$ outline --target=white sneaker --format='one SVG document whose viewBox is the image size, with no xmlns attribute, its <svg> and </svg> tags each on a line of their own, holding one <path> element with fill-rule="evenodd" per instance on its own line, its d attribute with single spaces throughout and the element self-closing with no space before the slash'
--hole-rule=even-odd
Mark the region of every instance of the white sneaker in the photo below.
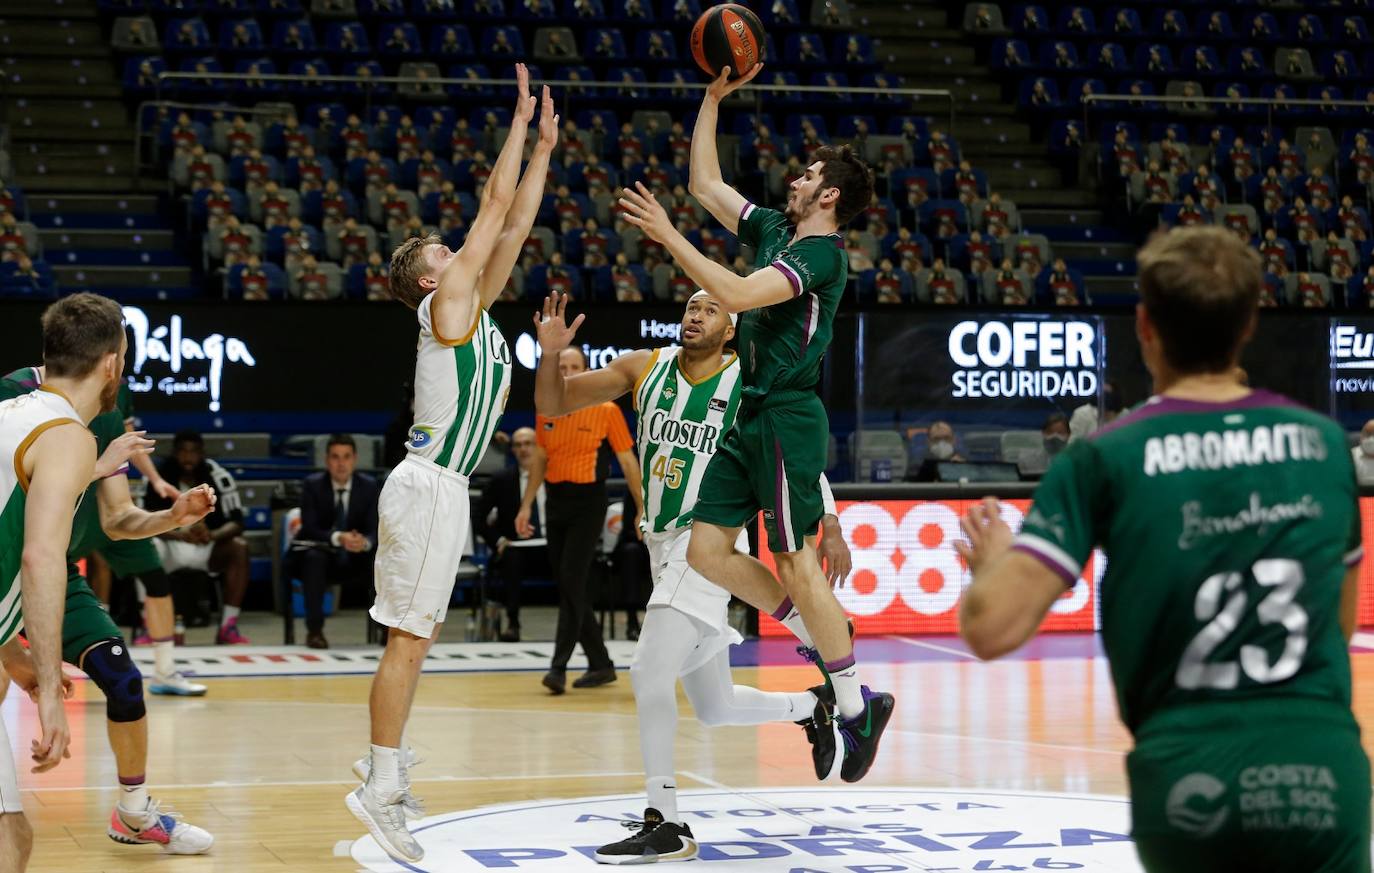
<svg viewBox="0 0 1374 873">
<path fill-rule="evenodd" d="M 194 697 L 203 696 L 207 693 L 207 686 L 189 681 L 179 670 L 170 674 L 156 674 L 149 686 L 149 692 L 156 695 L 177 696 L 190 696 Z"/>
<path fill-rule="evenodd" d="M 158 844 L 164 853 L 190 855 L 206 853 L 214 843 L 214 837 L 202 828 L 185 823 L 177 813 L 161 810 L 159 802 L 150 798 L 144 810 L 128 810 L 118 804 L 111 816 L 111 823 L 107 833 L 114 841 L 129 845 Z"/>
<path fill-rule="evenodd" d="M 414 822 L 427 816 L 423 801 L 412 794 L 407 769 L 420 763 L 425 760 L 419 756 L 412 747 L 407 746 L 402 751 L 403 764 L 401 769 L 402 795 L 401 802 L 407 819 Z M 352 771 L 364 784 L 369 780 L 371 769 L 371 758 L 369 753 L 352 764 Z"/>
<path fill-rule="evenodd" d="M 367 826 L 369 831 L 382 849 L 395 861 L 417 863 L 423 859 L 424 851 L 416 839 L 407 829 L 405 812 L 401 800 L 405 792 L 400 790 L 384 800 L 377 799 L 369 787 L 364 784 L 346 796 L 345 802 L 348 808 L 356 818 Z"/>
</svg>

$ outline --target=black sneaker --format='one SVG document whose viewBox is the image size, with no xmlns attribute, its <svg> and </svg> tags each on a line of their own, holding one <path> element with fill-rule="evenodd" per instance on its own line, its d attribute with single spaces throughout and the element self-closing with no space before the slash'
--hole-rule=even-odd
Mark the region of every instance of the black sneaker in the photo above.
<svg viewBox="0 0 1374 873">
<path fill-rule="evenodd" d="M 631 865 L 693 860 L 698 856 L 698 846 L 688 825 L 666 822 L 658 809 L 646 808 L 643 822 L 630 821 L 622 822 L 623 827 L 639 830 L 635 835 L 624 840 L 603 846 L 593 856 L 598 863 L 613 865 Z"/>
<path fill-rule="evenodd" d="M 895 708 L 895 699 L 891 694 L 871 691 L 867 686 L 860 686 L 864 702 L 864 711 L 854 718 L 839 721 L 839 730 L 844 746 L 844 757 L 841 773 L 842 780 L 852 783 L 860 781 L 868 772 L 876 757 L 881 736 Z"/>
<path fill-rule="evenodd" d="M 823 684 L 807 689 L 817 697 L 818 702 L 812 716 L 795 722 L 804 729 L 808 741 L 812 748 L 813 765 L 818 781 L 825 781 L 831 777 L 836 753 L 839 743 L 837 739 L 838 733 L 833 717 L 834 698 L 833 689 L 828 685 Z"/>
</svg>

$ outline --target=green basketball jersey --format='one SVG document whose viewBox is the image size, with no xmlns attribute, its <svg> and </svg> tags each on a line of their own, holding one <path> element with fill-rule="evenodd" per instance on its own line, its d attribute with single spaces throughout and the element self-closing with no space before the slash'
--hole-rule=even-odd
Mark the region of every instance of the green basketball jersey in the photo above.
<svg viewBox="0 0 1374 873">
<path fill-rule="evenodd" d="M 1290 697 L 1296 705 L 1328 703 L 1349 712 L 1351 693 L 1349 657 L 1338 619 L 1344 573 L 1363 556 L 1355 471 L 1342 429 L 1331 420 L 1268 392 L 1255 392 L 1231 404 L 1205 403 L 1158 397 L 1089 439 L 1071 443 L 1052 465 L 1034 498 L 1015 547 L 1037 557 L 1071 584 L 1096 545 L 1104 549 L 1108 564 L 1100 589 L 1101 630 L 1123 721 L 1130 730 L 1176 727 L 1214 711 L 1217 703 Z"/>
<path fill-rule="evenodd" d="M 692 382 L 679 366 L 680 347 L 658 349 L 641 375 L 632 395 L 639 416 L 637 443 L 648 532 L 661 532 L 690 525 L 700 485 L 718 443 L 733 424 L 741 397 L 741 374 L 737 356 L 733 354 L 714 374 L 699 382 Z"/>
<path fill-rule="evenodd" d="M 810 236 L 792 242 L 794 230 L 780 211 L 745 204 L 737 230 L 740 243 L 756 250 L 755 265 L 761 268 L 774 267 L 786 276 L 795 294 L 791 300 L 739 314 L 738 332 L 745 400 L 760 401 L 772 391 L 813 390 L 819 381 L 820 365 L 833 336 L 833 320 L 848 279 L 848 258 L 841 235 Z"/>
<path fill-rule="evenodd" d="M 78 506 L 74 517 L 68 555 L 69 560 L 78 560 L 101 548 L 109 542 L 100 523 L 97 491 L 99 484 L 98 480 L 89 486 Z M 104 452 L 110 443 L 125 433 L 125 420 L 132 415 L 132 405 L 126 387 L 121 386 L 119 399 L 114 410 L 96 416 L 88 426 L 96 438 L 97 457 Z M 0 380 L 0 401 L 35 391 L 42 382 L 38 368 L 26 367 L 9 373 Z M 118 474 L 128 472 L 126 465 Z"/>
</svg>

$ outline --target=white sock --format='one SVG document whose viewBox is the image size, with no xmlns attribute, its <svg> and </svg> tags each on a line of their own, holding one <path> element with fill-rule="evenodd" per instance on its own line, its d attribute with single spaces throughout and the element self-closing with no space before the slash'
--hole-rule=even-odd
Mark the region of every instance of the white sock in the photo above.
<svg viewBox="0 0 1374 873">
<path fill-rule="evenodd" d="M 646 780 L 647 805 L 659 811 L 667 822 L 678 824 L 682 824 L 682 820 L 678 812 L 677 805 L 676 784 L 674 776 L 666 777 L 651 777 Z"/>
<path fill-rule="evenodd" d="M 818 701 L 817 697 L 810 691 L 786 694 L 789 706 L 788 718 L 793 721 L 798 721 L 812 716 Z"/>
<path fill-rule="evenodd" d="M 240 607 L 236 606 L 225 605 L 223 608 L 223 614 L 221 627 L 224 627 L 237 619 L 241 611 Z"/>
<path fill-rule="evenodd" d="M 781 622 L 805 647 L 815 649 L 814 641 L 802 620 L 801 615 L 792 603 L 791 598 L 785 598 L 773 615 L 775 619 Z"/>
<path fill-rule="evenodd" d="M 142 812 L 147 806 L 149 799 L 145 784 L 141 783 L 134 785 L 120 784 L 121 795 L 118 805 L 129 812 Z"/>
<path fill-rule="evenodd" d="M 169 639 L 155 641 L 153 644 L 155 660 L 155 671 L 158 676 L 169 676 L 175 671 L 174 662 L 174 642 Z"/>
<path fill-rule="evenodd" d="M 825 670 L 830 679 L 836 698 L 837 708 L 841 717 L 849 720 L 863 713 L 864 704 L 854 656 L 852 654 L 843 659 L 825 664 Z"/>
<path fill-rule="evenodd" d="M 402 789 L 402 782 L 399 749 L 372 744 L 371 749 L 371 768 L 369 784 L 375 796 L 385 799 Z"/>
</svg>

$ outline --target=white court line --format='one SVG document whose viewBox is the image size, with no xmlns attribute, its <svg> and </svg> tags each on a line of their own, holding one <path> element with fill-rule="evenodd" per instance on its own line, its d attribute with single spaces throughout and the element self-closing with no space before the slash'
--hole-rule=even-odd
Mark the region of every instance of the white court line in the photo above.
<svg viewBox="0 0 1374 873">
<path fill-rule="evenodd" d="M 911 646 L 954 655 L 971 660 L 978 660 L 977 656 L 965 651 L 896 635 L 888 635 L 885 639 L 896 641 Z"/>
<path fill-rule="evenodd" d="M 713 788 L 725 791 L 733 791 L 736 790 L 725 784 L 691 771 L 679 771 L 682 775 Z"/>
<path fill-rule="evenodd" d="M 641 772 L 598 771 L 583 773 L 542 774 L 511 774 L 487 776 L 441 776 L 411 779 L 411 783 L 451 783 L 497 781 L 525 781 L 543 779 L 571 779 L 643 776 Z M 226 781 L 202 783 L 156 784 L 154 790 L 277 787 L 301 787 L 360 784 L 356 777 L 351 779 L 305 780 L 249 782 L 232 782 Z M 101 785 L 67 786 L 51 788 L 22 788 L 21 792 L 37 794 L 108 790 L 112 791 L 121 790 L 119 786 Z"/>
</svg>

